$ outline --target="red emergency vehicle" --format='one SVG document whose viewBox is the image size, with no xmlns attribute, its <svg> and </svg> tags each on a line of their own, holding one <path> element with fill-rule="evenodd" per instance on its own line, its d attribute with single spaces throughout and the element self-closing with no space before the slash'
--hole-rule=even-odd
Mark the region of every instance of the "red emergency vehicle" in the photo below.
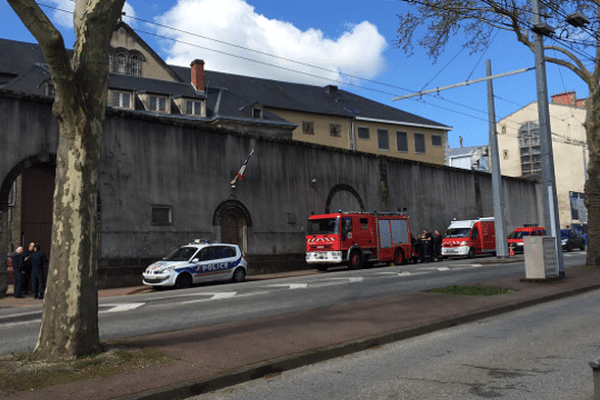
<svg viewBox="0 0 600 400">
<path fill-rule="evenodd" d="M 306 263 L 315 265 L 319 270 L 326 270 L 329 266 L 347 264 L 350 269 L 359 269 L 366 263 L 385 262 L 393 261 L 397 265 L 402 264 L 413 256 L 408 218 L 400 213 L 373 213 L 351 212 L 339 212 L 329 214 L 311 215 L 308 222 L 308 231 L 306 237 Z"/>
<path fill-rule="evenodd" d="M 442 243 L 442 254 L 444 257 L 453 256 L 466 256 L 472 259 L 476 254 L 489 253 L 496 253 L 496 247 L 495 232 L 494 217 L 489 218 L 482 218 L 471 220 L 452 221 L 447 231 Z"/>
<path fill-rule="evenodd" d="M 508 235 L 507 241 L 509 248 L 514 252 L 524 252 L 524 237 L 531 236 L 545 236 L 546 232 L 544 227 L 533 225 L 527 225 L 516 229 Z"/>
</svg>

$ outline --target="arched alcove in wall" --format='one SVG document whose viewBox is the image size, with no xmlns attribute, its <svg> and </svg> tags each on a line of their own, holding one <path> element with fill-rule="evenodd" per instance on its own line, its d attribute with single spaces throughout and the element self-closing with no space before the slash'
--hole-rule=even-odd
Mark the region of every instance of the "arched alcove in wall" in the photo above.
<svg viewBox="0 0 600 400">
<path fill-rule="evenodd" d="M 49 256 L 51 241 L 53 200 L 55 171 L 56 167 L 54 154 L 40 154 L 23 160 L 11 169 L 0 186 L 0 208 L 2 220 L 0 224 L 4 229 L 0 246 L 6 251 L 14 251 L 18 245 L 25 245 L 32 241 L 40 244 L 43 252 Z"/>
<path fill-rule="evenodd" d="M 326 200 L 325 213 L 336 212 L 339 210 L 348 211 L 364 211 L 365 209 L 364 204 L 358 193 L 352 186 L 345 184 L 339 184 L 332 188 Z"/>
</svg>

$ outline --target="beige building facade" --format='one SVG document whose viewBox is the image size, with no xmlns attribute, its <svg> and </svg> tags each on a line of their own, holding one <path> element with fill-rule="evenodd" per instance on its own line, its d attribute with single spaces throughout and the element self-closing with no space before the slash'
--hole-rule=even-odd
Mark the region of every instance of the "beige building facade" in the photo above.
<svg viewBox="0 0 600 400">
<path fill-rule="evenodd" d="M 586 113 L 584 101 L 576 99 L 574 91 L 551 96 L 553 100 L 549 105 L 553 155 L 561 230 L 576 224 L 587 225 L 587 213 L 583 204 L 584 187 L 587 176 L 588 151 L 584 124 Z M 502 176 L 541 178 L 541 150 L 540 146 L 537 102 L 533 102 L 500 120 L 497 124 L 499 157 Z M 523 221 L 523 223 L 536 223 L 543 224 L 543 221 Z"/>
</svg>

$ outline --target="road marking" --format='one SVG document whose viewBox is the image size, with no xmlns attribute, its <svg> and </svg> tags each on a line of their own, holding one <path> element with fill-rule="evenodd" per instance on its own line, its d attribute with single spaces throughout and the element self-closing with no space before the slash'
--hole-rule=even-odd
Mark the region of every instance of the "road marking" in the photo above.
<svg viewBox="0 0 600 400">
<path fill-rule="evenodd" d="M 420 270 L 430 270 L 447 271 L 451 269 L 448 267 L 425 267 L 421 268 L 417 268 Z"/>
<path fill-rule="evenodd" d="M 235 290 L 231 292 L 210 292 L 196 293 L 196 295 L 211 296 L 208 298 L 204 298 L 186 301 L 179 303 L 182 304 L 188 304 L 200 302 L 205 302 L 209 301 L 226 299 L 236 297 L 237 293 Z"/>
<path fill-rule="evenodd" d="M 107 304 L 101 304 L 99 305 L 99 309 L 98 314 L 112 312 L 123 312 L 132 310 L 140 307 L 144 305 L 146 303 L 142 302 L 141 303 L 137 303 Z M 108 307 L 108 309 L 102 310 L 100 310 L 100 308 L 105 308 Z"/>
<path fill-rule="evenodd" d="M 305 289 L 309 286 L 308 285 L 307 283 L 295 283 L 289 284 L 277 284 L 267 285 L 270 287 L 289 287 L 289 289 Z"/>
</svg>

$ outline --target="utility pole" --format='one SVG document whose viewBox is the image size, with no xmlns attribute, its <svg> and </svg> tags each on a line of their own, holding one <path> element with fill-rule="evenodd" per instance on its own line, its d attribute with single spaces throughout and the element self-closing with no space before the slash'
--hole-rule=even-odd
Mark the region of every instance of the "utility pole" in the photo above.
<svg viewBox="0 0 600 400">
<path fill-rule="evenodd" d="M 539 6 L 538 0 L 532 0 L 532 11 L 534 19 L 534 46 L 537 92 L 538 104 L 539 125 L 542 172 L 542 188 L 544 203 L 544 210 L 546 234 L 555 238 L 555 243 L 559 276 L 564 276 L 564 262 L 562 252 L 562 248 L 559 216 L 557 204 L 557 196 L 553 158 L 552 142 L 549 113 L 549 108 L 543 42 L 543 33 L 551 29 L 549 26 L 541 21 Z"/>
<path fill-rule="evenodd" d="M 495 224 L 496 254 L 497 258 L 508 258 L 508 249 L 506 227 L 504 212 L 505 208 L 504 198 L 499 158 L 496 125 L 496 119 L 493 92 L 493 84 L 491 79 L 487 80 L 488 96 L 489 134 L 489 140 L 493 196 L 493 203 Z M 488 59 L 486 63 L 487 76 L 491 78 L 491 61 Z"/>
</svg>

